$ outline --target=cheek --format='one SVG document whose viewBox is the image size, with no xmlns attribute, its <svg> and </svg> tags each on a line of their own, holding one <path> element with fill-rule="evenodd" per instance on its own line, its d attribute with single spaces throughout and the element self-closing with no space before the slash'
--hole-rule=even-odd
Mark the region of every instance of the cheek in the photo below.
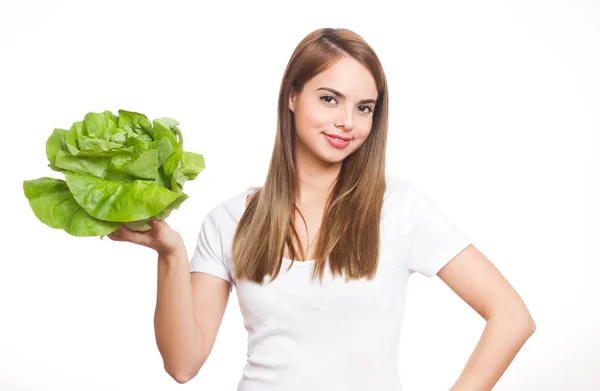
<svg viewBox="0 0 600 391">
<path fill-rule="evenodd" d="M 368 124 L 365 120 L 365 123 L 356 123 L 354 128 L 355 132 L 354 146 L 353 151 L 359 148 L 366 140 L 369 136 L 371 131 L 371 123 L 369 120 Z"/>
<path fill-rule="evenodd" d="M 358 138 L 362 141 L 364 141 L 369 135 L 371 131 L 372 127 L 372 120 L 368 119 L 363 119 L 365 120 L 360 120 L 355 123 L 355 128 L 356 136 L 354 137 Z"/>
<path fill-rule="evenodd" d="M 300 129 L 305 131 L 318 130 L 322 131 L 331 128 L 331 124 L 334 123 L 331 112 L 318 105 L 312 105 L 308 104 L 299 108 L 300 110 L 296 118 L 296 124 Z"/>
</svg>

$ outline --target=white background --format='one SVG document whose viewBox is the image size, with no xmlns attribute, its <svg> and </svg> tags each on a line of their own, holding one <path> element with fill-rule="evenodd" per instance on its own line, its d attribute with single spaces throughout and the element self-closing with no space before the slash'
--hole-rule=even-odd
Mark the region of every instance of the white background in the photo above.
<svg viewBox="0 0 600 391">
<path fill-rule="evenodd" d="M 416 181 L 503 273 L 523 297 L 538 326 L 494 390 L 600 390 L 600 318 L 598 311 L 599 232 L 600 60 L 600 4 L 596 1 L 383 1 L 208 2 L 106 1 L 2 1 L 0 8 L 0 64 L 2 204 L 0 291 L 0 390 L 235 390 L 246 358 L 246 335 L 234 289 L 213 351 L 199 375 L 183 386 L 178 384 L 164 371 L 154 338 L 153 319 L 156 295 L 156 257 L 152 249 L 95 238 L 75 238 L 41 224 L 32 212 L 22 190 L 22 180 L 45 176 L 62 177 L 46 167 L 45 141 L 55 127 L 66 128 L 89 112 L 128 110 L 144 113 L 151 119 L 165 116 L 177 119 L 185 138 L 184 149 L 204 154 L 207 169 L 184 187 L 190 197 L 168 220 L 183 236 L 190 256 L 203 218 L 212 206 L 247 189 L 263 183 L 274 143 L 278 92 L 284 69 L 296 45 L 310 32 L 321 27 L 346 27 L 360 34 L 378 53 L 389 81 L 390 119 L 386 173 Z M 417 274 L 410 280 L 401 345 L 399 374 L 405 391 L 448 390 L 460 373 L 483 329 L 484 321 L 437 278 L 427 279 Z"/>
</svg>

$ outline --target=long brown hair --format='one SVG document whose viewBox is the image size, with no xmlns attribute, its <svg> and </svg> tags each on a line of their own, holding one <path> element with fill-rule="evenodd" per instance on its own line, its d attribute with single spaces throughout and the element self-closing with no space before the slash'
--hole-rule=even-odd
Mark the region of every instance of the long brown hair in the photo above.
<svg viewBox="0 0 600 391">
<path fill-rule="evenodd" d="M 342 167 L 325 205 L 324 216 L 316 242 L 313 280 L 317 275 L 321 283 L 327 259 L 333 274 L 345 275 L 346 281 L 350 279 L 373 278 L 378 267 L 380 235 L 379 226 L 385 188 L 385 157 L 388 122 L 388 102 L 387 81 L 381 64 L 373 49 L 357 34 L 347 29 L 322 28 L 309 33 L 297 46 L 288 63 L 281 83 L 278 104 L 277 133 L 267 176 L 263 186 L 252 195 L 235 232 L 232 249 L 234 265 L 234 278 L 250 280 L 262 284 L 265 276 L 277 277 L 281 268 L 285 247 L 289 248 L 294 261 L 297 255 L 293 240 L 300 241 L 293 223 L 297 182 L 294 148 L 295 128 L 293 114 L 289 108 L 289 98 L 292 87 L 300 93 L 306 82 L 332 65 L 343 56 L 350 56 L 364 65 L 371 73 L 376 83 L 378 95 L 373 117 L 371 132 L 362 145 L 342 162 Z"/>
</svg>

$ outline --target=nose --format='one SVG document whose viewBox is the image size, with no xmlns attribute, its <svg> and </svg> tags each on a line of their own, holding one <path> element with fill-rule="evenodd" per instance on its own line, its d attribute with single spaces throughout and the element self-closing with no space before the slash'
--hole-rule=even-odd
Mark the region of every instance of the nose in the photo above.
<svg viewBox="0 0 600 391">
<path fill-rule="evenodd" d="M 352 108 L 345 105 L 339 105 L 340 109 L 337 112 L 337 117 L 335 123 L 336 127 L 342 127 L 350 131 L 353 127 L 353 117 L 354 113 Z"/>
</svg>

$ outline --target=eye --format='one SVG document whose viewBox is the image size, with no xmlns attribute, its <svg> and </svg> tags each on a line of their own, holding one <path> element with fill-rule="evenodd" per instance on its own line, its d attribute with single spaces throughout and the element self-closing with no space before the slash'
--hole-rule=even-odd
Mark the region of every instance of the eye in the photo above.
<svg viewBox="0 0 600 391">
<path fill-rule="evenodd" d="M 327 95 L 328 96 L 324 96 L 320 97 L 320 99 L 327 102 L 327 103 L 331 103 L 331 101 L 327 99 L 330 98 L 334 100 L 336 100 L 333 96 Z"/>
<path fill-rule="evenodd" d="M 360 110 L 361 112 L 366 113 L 373 113 L 374 110 L 369 106 L 360 106 L 359 109 L 362 108 L 366 108 L 369 110 L 367 111 Z"/>
<path fill-rule="evenodd" d="M 369 106 L 363 105 L 364 106 L 359 106 L 359 111 L 365 114 L 368 114 L 373 113 L 374 110 Z M 320 97 L 321 100 L 327 102 L 327 103 L 331 103 L 331 100 L 333 100 L 337 102 L 336 98 L 330 95 L 328 95 Z M 364 110 L 367 109 L 366 111 Z"/>
</svg>

